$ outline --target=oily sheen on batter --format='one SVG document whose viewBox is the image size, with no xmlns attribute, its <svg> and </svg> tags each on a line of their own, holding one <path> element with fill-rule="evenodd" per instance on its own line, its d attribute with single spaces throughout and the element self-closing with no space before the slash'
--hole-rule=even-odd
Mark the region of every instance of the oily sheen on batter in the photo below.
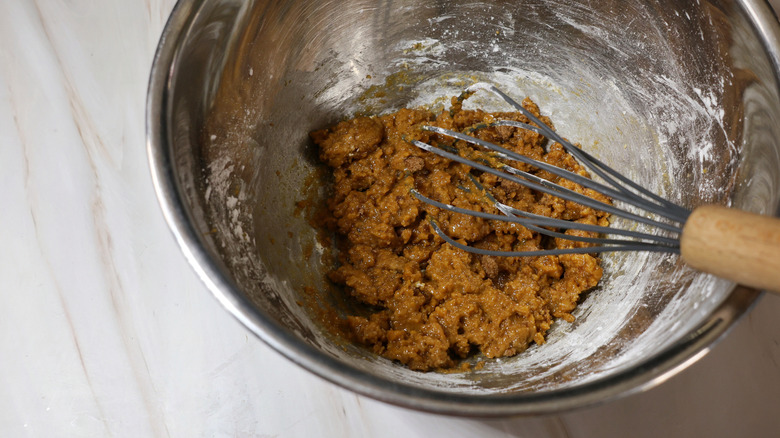
<svg viewBox="0 0 780 438">
<path fill-rule="evenodd" d="M 607 214 L 538 192 L 423 151 L 408 143 L 413 139 L 440 146 L 458 148 L 462 153 L 488 161 L 494 159 L 469 145 L 419 129 L 424 123 L 474 135 L 544 162 L 584 175 L 588 175 L 558 143 L 545 146 L 546 140 L 535 132 L 507 127 L 483 127 L 496 118 L 529 122 L 521 113 L 494 113 L 463 109 L 460 100 L 453 98 L 451 108 L 437 113 L 422 109 L 404 109 L 388 115 L 352 119 L 312 134 L 323 162 L 333 169 L 334 184 L 327 203 L 328 212 L 320 224 L 337 235 L 339 266 L 328 274 L 331 281 L 342 286 L 370 309 L 366 316 L 348 316 L 346 324 L 354 339 L 384 356 L 422 371 L 452 368 L 463 358 L 480 353 L 489 358 L 516 355 L 533 343 L 541 344 L 555 317 L 573 322 L 572 312 L 582 292 L 595 286 L 603 274 L 597 258 L 589 254 L 514 258 L 475 255 L 450 246 L 434 232 L 428 220 L 434 219 L 447 234 L 463 243 L 482 248 L 519 251 L 584 245 L 573 241 L 544 237 L 518 224 L 487 220 L 441 210 L 419 201 L 408 192 L 413 188 L 433 199 L 464 208 L 496 212 L 470 180 L 471 174 L 499 201 L 522 210 L 551 217 L 591 224 L 608 225 Z M 607 203 L 605 196 L 515 161 L 510 164 Z M 539 108 L 527 98 L 522 105 L 539 117 Z M 552 126 L 548 117 L 541 120 Z"/>
</svg>

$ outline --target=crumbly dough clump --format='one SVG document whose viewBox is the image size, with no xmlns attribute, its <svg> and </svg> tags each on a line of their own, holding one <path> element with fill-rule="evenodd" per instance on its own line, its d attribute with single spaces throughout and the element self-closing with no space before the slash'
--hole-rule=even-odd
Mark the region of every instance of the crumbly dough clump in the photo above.
<svg viewBox="0 0 780 438">
<path fill-rule="evenodd" d="M 409 194 L 412 188 L 433 199 L 460 207 L 497 213 L 470 180 L 473 176 L 499 201 L 522 210 L 551 217 L 591 224 L 608 225 L 607 215 L 584 206 L 534 191 L 421 150 L 408 142 L 413 139 L 435 145 L 460 149 L 461 153 L 489 161 L 493 159 L 481 149 L 420 129 L 421 124 L 433 125 L 461 132 L 465 131 L 519 153 L 586 176 L 584 169 L 556 142 L 545 149 L 545 138 L 534 132 L 507 127 L 481 127 L 497 118 L 529 122 L 521 113 L 489 113 L 479 110 L 463 110 L 460 101 L 453 98 L 452 108 L 436 114 L 424 109 L 405 109 L 383 116 L 354 118 L 310 135 L 319 147 L 321 160 L 333 170 L 334 184 L 327 204 L 329 212 L 320 224 L 337 234 L 340 266 L 329 273 L 329 278 L 371 309 L 365 316 L 348 316 L 348 330 L 356 340 L 379 354 L 421 371 L 455 367 L 460 359 L 479 353 L 490 358 L 516 355 L 533 343 L 541 344 L 555 317 L 573 322 L 572 312 L 582 292 L 595 286 L 603 274 L 597 258 L 589 254 L 516 258 L 481 256 L 459 250 L 443 241 L 433 230 L 428 219 L 434 219 L 447 234 L 460 242 L 482 248 L 512 251 L 578 246 L 582 243 L 546 237 L 517 224 L 485 220 L 442 210 L 424 203 Z M 603 195 L 529 166 L 512 161 L 512 165 L 602 201 L 609 202 Z M 539 117 L 539 108 L 527 98 L 522 105 Z M 540 119 L 552 126 L 545 116 Z"/>
</svg>

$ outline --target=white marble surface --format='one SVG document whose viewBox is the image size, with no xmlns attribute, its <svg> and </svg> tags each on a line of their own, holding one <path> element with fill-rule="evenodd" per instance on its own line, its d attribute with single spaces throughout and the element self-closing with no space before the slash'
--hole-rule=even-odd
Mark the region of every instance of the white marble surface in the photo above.
<svg viewBox="0 0 780 438">
<path fill-rule="evenodd" d="M 245 436 L 252 437 L 481 436 L 577 437 L 662 436 L 780 436 L 780 297 L 767 296 L 741 324 L 703 360 L 654 390 L 597 407 L 555 416 L 485 421 L 443 417 L 409 411 L 357 396 L 316 378 L 280 356 L 253 337 L 218 305 L 180 255 L 156 202 L 146 161 L 144 130 L 144 107 L 147 79 L 154 48 L 173 1 L 3 0 L 0 4 L 0 298 L 0 437 L 110 436 L 145 437 Z"/>
</svg>

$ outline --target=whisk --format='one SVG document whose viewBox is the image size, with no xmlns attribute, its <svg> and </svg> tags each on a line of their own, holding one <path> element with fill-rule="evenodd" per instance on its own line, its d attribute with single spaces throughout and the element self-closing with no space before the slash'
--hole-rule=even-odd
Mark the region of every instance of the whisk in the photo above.
<svg viewBox="0 0 780 438">
<path fill-rule="evenodd" d="M 424 130 L 470 143 L 490 151 L 497 158 L 525 163 L 610 197 L 616 205 L 605 203 L 511 166 L 491 160 L 484 163 L 473 161 L 455 153 L 417 140 L 409 140 L 412 144 L 424 150 L 536 190 L 635 222 L 643 224 L 655 232 L 648 232 L 585 224 L 547 217 L 519 210 L 499 202 L 486 191 L 485 197 L 502 215 L 465 209 L 431 199 L 412 189 L 411 194 L 421 201 L 445 210 L 487 219 L 518 223 L 529 229 L 549 236 L 588 243 L 592 246 L 516 252 L 488 250 L 465 245 L 448 236 L 435 222 L 430 221 L 434 231 L 449 244 L 470 252 L 484 255 L 513 257 L 625 251 L 647 251 L 679 254 L 693 268 L 748 286 L 780 293 L 780 219 L 713 205 L 704 205 L 690 211 L 647 190 L 563 138 L 504 92 L 491 84 L 478 83 L 466 88 L 466 93 L 484 90 L 491 91 L 529 119 L 532 124 L 508 120 L 497 120 L 483 126 L 508 126 L 533 131 L 563 146 L 565 150 L 602 181 L 597 181 L 566 170 L 513 152 L 502 147 L 467 134 L 433 126 L 422 126 Z M 565 234 L 556 230 L 579 230 L 598 234 L 604 237 L 591 237 Z M 476 180 L 472 180 L 479 190 L 484 190 Z"/>
</svg>

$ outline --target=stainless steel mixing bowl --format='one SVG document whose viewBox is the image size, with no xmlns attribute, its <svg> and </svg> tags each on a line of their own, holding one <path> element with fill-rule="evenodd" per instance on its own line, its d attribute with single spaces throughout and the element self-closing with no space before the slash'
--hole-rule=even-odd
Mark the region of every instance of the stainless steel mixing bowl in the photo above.
<svg viewBox="0 0 780 438">
<path fill-rule="evenodd" d="M 767 3 L 755 0 L 681 2 L 673 0 L 516 0 L 512 1 L 374 0 L 309 1 L 183 0 L 175 7 L 161 39 L 152 70 L 147 105 L 148 150 L 153 177 L 165 216 L 186 257 L 217 299 L 251 331 L 286 357 L 327 380 L 370 397 L 421 410 L 464 415 L 497 415 L 553 412 L 590 404 L 652 387 L 702 356 L 754 302 L 759 294 L 690 270 L 676 256 L 641 254 L 604 255 L 605 280 L 578 306 L 575 323 L 556 322 L 545 343 L 512 358 L 486 361 L 484 368 L 462 373 L 416 373 L 333 335 L 321 322 L 324 308 L 343 314 L 347 307 L 322 277 L 329 261 L 314 229 L 307 223 L 307 211 L 325 195 L 309 133 L 359 112 L 384 112 L 408 105 L 440 105 L 475 80 L 492 82 L 519 98 L 531 96 L 556 123 L 557 130 L 647 187 L 690 207 L 706 202 L 730 203 L 743 209 L 776 215 L 780 193 L 780 100 L 778 86 L 780 31 Z M 468 104 L 500 108 L 496 101 L 478 94 Z"/>
</svg>

